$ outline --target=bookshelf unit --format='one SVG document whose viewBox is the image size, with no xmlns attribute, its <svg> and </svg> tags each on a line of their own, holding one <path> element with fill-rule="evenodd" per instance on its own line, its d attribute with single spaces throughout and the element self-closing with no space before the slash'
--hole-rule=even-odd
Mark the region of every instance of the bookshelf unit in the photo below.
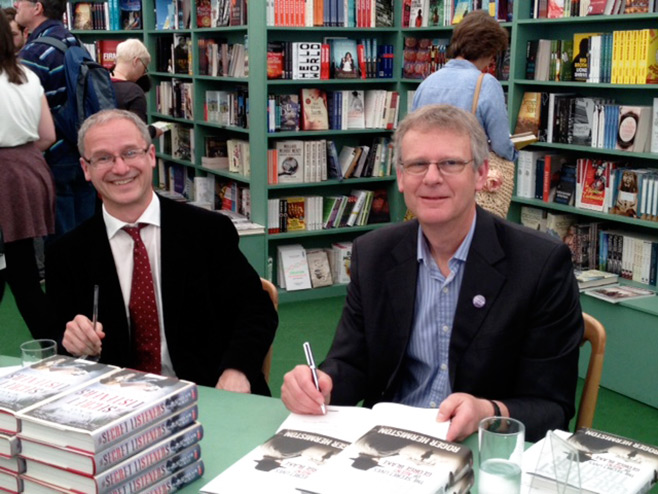
<svg viewBox="0 0 658 494">
<path fill-rule="evenodd" d="M 511 127 L 515 127 L 524 92 L 573 92 L 580 96 L 613 98 L 619 104 L 652 106 L 653 98 L 658 97 L 658 85 L 647 85 L 571 82 L 544 82 L 525 79 L 526 51 L 527 41 L 539 39 L 571 39 L 574 33 L 605 32 L 654 28 L 658 23 L 658 13 L 578 17 L 555 19 L 531 19 L 529 9 L 517 9 L 512 26 L 512 47 L 508 103 Z M 653 350 L 658 342 L 658 297 L 611 304 L 582 294 L 581 301 L 583 309 L 601 321 L 606 328 L 608 339 L 604 370 L 601 385 L 658 408 L 658 396 L 655 392 L 655 383 L 651 376 L 658 376 L 658 365 Z M 519 198 L 514 196 L 508 218 L 519 223 L 521 206 L 527 205 L 553 212 L 574 214 L 580 221 L 603 221 L 615 228 L 651 234 L 658 238 L 658 222 L 596 212 L 534 199 Z M 587 157 L 625 161 L 635 167 L 658 168 L 658 156 L 654 153 L 638 153 L 565 144 L 537 142 L 530 149 L 558 152 L 570 157 Z M 584 376 L 589 347 L 581 355 L 580 372 Z"/>
</svg>

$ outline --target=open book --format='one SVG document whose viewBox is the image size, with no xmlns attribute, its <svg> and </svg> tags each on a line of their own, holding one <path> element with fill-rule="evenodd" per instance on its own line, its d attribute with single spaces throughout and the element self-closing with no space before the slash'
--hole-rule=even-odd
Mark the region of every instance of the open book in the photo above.
<svg viewBox="0 0 658 494">
<path fill-rule="evenodd" d="M 202 488 L 200 492 L 209 494 L 255 492 L 282 493 L 338 493 L 353 492 L 355 485 L 368 485 L 368 492 L 387 493 L 440 493 L 447 486 L 463 481 L 472 483 L 472 453 L 468 447 L 444 441 L 449 423 L 436 423 L 437 409 L 422 409 L 391 403 L 379 403 L 371 409 L 354 407 L 328 407 L 325 416 L 314 416 L 290 414 L 273 437 L 252 451 Z"/>
</svg>

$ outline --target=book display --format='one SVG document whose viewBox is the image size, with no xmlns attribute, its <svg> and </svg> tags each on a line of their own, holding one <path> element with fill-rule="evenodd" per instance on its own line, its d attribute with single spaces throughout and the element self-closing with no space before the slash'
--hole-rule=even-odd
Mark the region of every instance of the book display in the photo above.
<svg viewBox="0 0 658 494">
<path fill-rule="evenodd" d="M 180 487 L 202 475 L 204 469 L 199 442 L 203 437 L 203 427 L 198 421 L 197 388 L 194 383 L 98 363 L 88 360 L 56 355 L 0 378 L 0 400 L 2 423 L 0 438 L 0 487 L 10 492 L 80 492 L 102 494 L 137 493 L 158 485 L 174 482 Z"/>
<path fill-rule="evenodd" d="M 408 493 L 467 492 L 473 482 L 472 451 L 466 446 L 444 441 L 448 423 L 436 423 L 436 410 L 415 408 L 393 403 L 379 403 L 371 409 L 350 407 L 328 407 L 326 416 L 313 416 L 292 414 L 283 422 L 274 436 L 245 456 L 201 489 L 201 493 L 276 492 L 292 492 L 296 491 L 320 493 L 353 492 L 355 486 L 368 486 L 369 491 L 381 493 Z"/>
</svg>

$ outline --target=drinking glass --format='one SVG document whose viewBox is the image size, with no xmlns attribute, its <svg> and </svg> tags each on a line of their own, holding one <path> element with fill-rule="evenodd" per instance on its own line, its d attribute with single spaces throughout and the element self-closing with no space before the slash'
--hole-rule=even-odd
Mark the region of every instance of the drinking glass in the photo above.
<svg viewBox="0 0 658 494">
<path fill-rule="evenodd" d="M 52 356 L 56 355 L 57 351 L 57 345 L 56 341 L 49 339 L 37 339 L 25 342 L 20 345 L 21 351 L 22 363 L 23 367 L 29 366 L 36 362 Z"/>
<path fill-rule="evenodd" d="M 525 428 L 524 424 L 515 419 L 503 417 L 488 417 L 481 421 L 478 428 L 479 444 L 479 475 L 478 490 L 479 494 L 520 494 L 522 466 L 522 456 L 525 440 Z"/>
</svg>

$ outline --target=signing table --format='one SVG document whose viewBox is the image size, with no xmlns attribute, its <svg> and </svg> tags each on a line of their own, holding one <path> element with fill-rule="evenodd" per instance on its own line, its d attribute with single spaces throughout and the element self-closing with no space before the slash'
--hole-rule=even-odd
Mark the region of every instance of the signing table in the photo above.
<svg viewBox="0 0 658 494">
<path fill-rule="evenodd" d="M 274 434 L 279 426 L 289 414 L 280 399 L 227 392 L 200 386 L 198 403 L 199 411 L 199 419 L 204 429 L 204 437 L 201 443 L 202 456 L 205 466 L 205 473 L 203 477 L 179 491 L 184 494 L 198 493 L 201 487 L 257 446 L 263 443 Z M 474 454 L 474 459 L 477 464 L 477 438 L 474 434 L 466 440 L 465 444 L 470 447 Z M 20 364 L 20 359 L 0 356 L 0 367 Z M 471 489 L 472 494 L 477 494 L 477 489 Z M 473 467 L 477 476 L 477 466 Z"/>
</svg>

